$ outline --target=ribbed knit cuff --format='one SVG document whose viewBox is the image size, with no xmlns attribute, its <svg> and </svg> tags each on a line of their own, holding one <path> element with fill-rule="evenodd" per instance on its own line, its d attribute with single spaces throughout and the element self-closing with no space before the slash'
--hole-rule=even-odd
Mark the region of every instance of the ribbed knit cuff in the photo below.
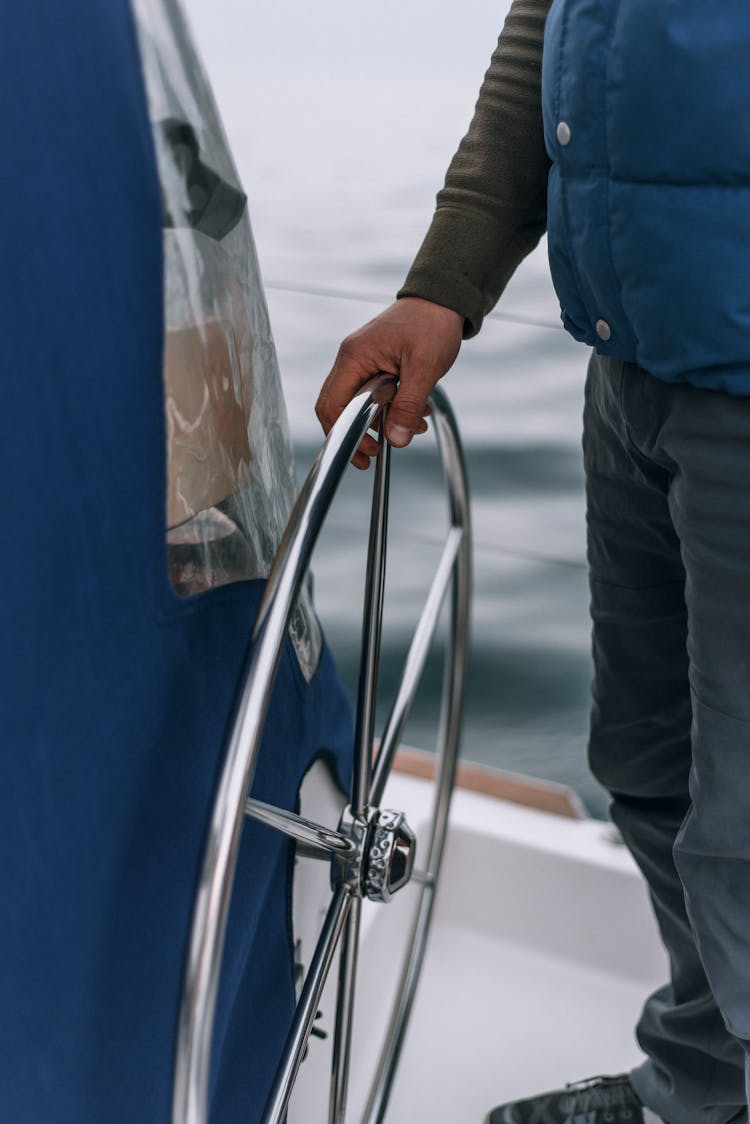
<svg viewBox="0 0 750 1124">
<path fill-rule="evenodd" d="M 518 265 L 537 243 L 543 231 L 542 223 L 524 232 L 503 225 L 487 214 L 454 207 L 438 207 L 428 232 L 402 287 L 397 294 L 399 298 L 410 296 L 420 297 L 452 309 L 465 318 L 464 338 L 470 338 L 479 332 L 485 315 L 493 308 Z"/>
<path fill-rule="evenodd" d="M 464 318 L 464 338 L 470 338 L 479 332 L 483 319 L 481 291 L 464 275 L 448 270 L 432 269 L 427 265 L 419 265 L 415 263 L 397 294 L 398 299 L 405 297 L 418 297 L 452 309 Z"/>
</svg>

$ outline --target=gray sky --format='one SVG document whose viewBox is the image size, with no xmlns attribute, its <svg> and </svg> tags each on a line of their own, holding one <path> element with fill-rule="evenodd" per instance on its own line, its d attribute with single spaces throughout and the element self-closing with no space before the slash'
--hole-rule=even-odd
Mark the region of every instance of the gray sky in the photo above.
<svg viewBox="0 0 750 1124">
<path fill-rule="evenodd" d="M 376 0 L 367 4 L 359 0 L 320 0 L 319 4 L 292 0 L 184 0 L 195 32 L 209 65 L 234 70 L 251 69 L 255 72 L 329 74 L 367 74 L 470 73 L 480 79 L 509 6 L 509 0 L 460 0 L 452 3 L 442 0 Z"/>
</svg>

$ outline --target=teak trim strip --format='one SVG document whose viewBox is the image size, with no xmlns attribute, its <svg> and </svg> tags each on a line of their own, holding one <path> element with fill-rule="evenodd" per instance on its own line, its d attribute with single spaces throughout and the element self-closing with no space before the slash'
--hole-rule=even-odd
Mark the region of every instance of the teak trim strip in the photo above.
<svg viewBox="0 0 750 1124">
<path fill-rule="evenodd" d="M 579 798 L 571 789 L 557 783 L 524 776 L 473 763 L 459 763 L 455 785 L 462 789 L 572 819 L 585 819 L 585 812 Z M 432 779 L 434 775 L 435 761 L 432 753 L 401 746 L 396 756 L 394 770 L 404 774 L 425 779 Z"/>
</svg>

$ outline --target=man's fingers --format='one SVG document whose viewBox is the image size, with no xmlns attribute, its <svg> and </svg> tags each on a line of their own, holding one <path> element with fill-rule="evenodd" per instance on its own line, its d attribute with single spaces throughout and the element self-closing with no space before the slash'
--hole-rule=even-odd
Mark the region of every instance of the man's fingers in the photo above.
<svg viewBox="0 0 750 1124">
<path fill-rule="evenodd" d="M 424 417 L 429 411 L 427 400 L 436 382 L 452 365 L 460 346 L 464 321 L 459 313 L 430 301 L 406 297 L 391 306 L 342 342 L 332 369 L 322 388 L 315 411 L 327 434 L 344 409 L 370 379 L 380 371 L 399 377 L 400 384 L 389 411 L 386 423 L 386 435 L 389 442 L 398 448 L 407 445 L 415 434 L 424 432 Z M 364 467 L 364 459 L 375 454 L 373 446 L 363 441 L 355 461 L 359 467 Z"/>
<path fill-rule="evenodd" d="M 390 444 L 396 447 L 402 447 L 408 444 L 414 435 L 426 433 L 428 427 L 425 419 L 431 412 L 427 400 L 436 380 L 427 375 L 416 377 L 407 373 L 398 390 L 388 410 L 386 425 L 386 435 Z M 331 372 L 322 387 L 315 409 L 325 433 L 329 431 L 344 409 L 360 389 L 372 376 L 370 371 L 344 363 L 339 356 Z M 376 438 L 368 432 L 360 441 L 359 451 L 361 457 L 353 458 L 353 463 L 362 468 L 367 467 L 370 458 L 377 456 L 378 446 Z"/>
<path fill-rule="evenodd" d="M 370 457 L 358 451 L 357 450 L 352 458 L 352 464 L 357 468 L 361 470 L 367 470 L 370 466 Z"/>
<path fill-rule="evenodd" d="M 389 408 L 386 425 L 386 435 L 390 444 L 396 447 L 403 447 L 408 445 L 414 435 L 424 433 L 427 427 L 424 418 L 428 410 L 427 399 L 439 376 L 421 372 L 417 375 L 406 369 L 402 373 L 401 381 L 397 392 Z"/>
<path fill-rule="evenodd" d="M 352 337 L 348 337 L 341 345 L 334 364 L 321 389 L 315 410 L 323 429 L 327 433 L 345 408 L 365 384 L 380 371 L 391 369 L 391 373 L 396 374 L 398 370 L 393 370 L 393 361 L 373 348 L 364 348 L 356 341 L 357 333 Z"/>
<path fill-rule="evenodd" d="M 365 435 L 361 441 L 358 450 L 368 457 L 373 457 L 377 456 L 379 449 L 379 444 L 377 440 L 369 435 Z"/>
<path fill-rule="evenodd" d="M 327 434 L 345 407 L 349 403 L 366 380 L 347 375 L 343 377 L 338 376 L 334 368 L 322 388 L 315 407 L 315 411 L 325 433 Z"/>
<path fill-rule="evenodd" d="M 315 408 L 315 412 L 325 432 L 329 431 L 345 407 L 349 403 L 369 377 L 358 365 L 348 364 L 338 358 L 322 387 Z"/>
</svg>

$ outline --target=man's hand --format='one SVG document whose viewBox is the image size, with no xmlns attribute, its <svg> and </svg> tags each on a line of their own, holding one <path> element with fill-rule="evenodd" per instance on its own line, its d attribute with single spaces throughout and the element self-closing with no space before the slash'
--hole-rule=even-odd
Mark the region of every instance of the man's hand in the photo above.
<svg viewBox="0 0 750 1124">
<path fill-rule="evenodd" d="M 326 434 L 345 407 L 363 385 L 379 372 L 396 375 L 400 379 L 398 390 L 388 411 L 386 436 L 391 446 L 400 447 L 408 445 L 414 435 L 426 432 L 427 400 L 435 384 L 452 366 L 461 345 L 464 319 L 460 314 L 441 305 L 415 297 L 406 297 L 397 301 L 374 319 L 346 338 L 341 345 L 333 367 L 322 388 L 316 406 L 316 413 Z M 366 469 L 378 450 L 376 439 L 366 435 L 352 461 L 357 468 Z"/>
</svg>

